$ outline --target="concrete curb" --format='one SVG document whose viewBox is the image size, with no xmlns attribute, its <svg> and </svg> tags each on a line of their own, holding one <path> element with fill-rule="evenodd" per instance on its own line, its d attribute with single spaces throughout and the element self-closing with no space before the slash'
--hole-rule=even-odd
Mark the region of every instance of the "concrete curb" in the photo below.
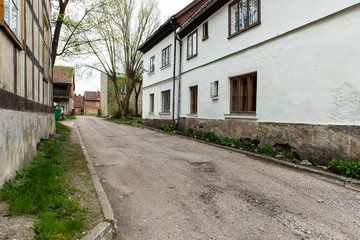
<svg viewBox="0 0 360 240">
<path fill-rule="evenodd" d="M 360 192 L 360 180 L 350 178 L 342 176 L 319 169 L 313 167 L 309 167 L 289 162 L 285 160 L 255 153 L 246 151 L 217 144 L 203 141 L 198 139 L 182 135 L 170 133 L 165 132 L 159 129 L 144 125 L 135 123 L 131 125 L 140 128 L 144 128 L 165 134 L 177 136 L 184 138 L 204 144 L 210 145 L 215 147 L 224 149 L 242 154 L 257 160 L 274 164 L 278 165 L 294 170 L 305 173 L 309 175 L 318 179 L 338 185 L 343 187 L 349 189 Z"/>
<path fill-rule="evenodd" d="M 91 176 L 102 210 L 102 211 L 107 222 L 103 222 L 99 224 L 84 237 L 83 240 L 109 240 L 113 239 L 113 235 L 116 231 L 115 230 L 116 228 L 113 211 L 108 199 L 97 175 L 93 165 L 89 154 L 83 141 L 78 127 L 74 124 L 79 141 L 84 154 L 87 161 L 87 165 L 90 172 Z"/>
</svg>

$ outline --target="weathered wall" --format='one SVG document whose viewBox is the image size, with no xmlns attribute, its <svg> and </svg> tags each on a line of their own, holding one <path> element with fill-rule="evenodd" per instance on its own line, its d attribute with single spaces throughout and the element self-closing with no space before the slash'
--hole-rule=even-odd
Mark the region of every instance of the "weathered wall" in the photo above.
<svg viewBox="0 0 360 240">
<path fill-rule="evenodd" d="M 303 160 L 308 155 L 318 162 L 325 165 L 334 158 L 351 160 L 356 161 L 360 161 L 360 126 L 342 125 L 326 125 L 304 124 L 264 122 L 243 121 L 226 119 L 227 120 L 217 120 L 188 118 L 182 118 L 180 125 L 183 131 L 191 127 L 203 132 L 211 131 L 222 137 L 229 137 L 235 139 L 249 139 L 259 141 L 261 145 L 267 143 L 274 147 L 275 144 L 290 145 Z"/>
<path fill-rule="evenodd" d="M 98 114 L 98 110 L 100 110 L 100 102 L 95 102 L 85 101 L 84 104 L 84 114 Z"/>
<path fill-rule="evenodd" d="M 47 139 L 49 135 L 55 131 L 55 125 L 54 114 L 24 112 L 20 112 L 0 109 L 0 183 L 0 187 L 8 180 L 15 176 L 16 170 L 21 170 L 30 163 L 30 161 L 36 156 L 36 144 L 42 139 Z"/>
</svg>

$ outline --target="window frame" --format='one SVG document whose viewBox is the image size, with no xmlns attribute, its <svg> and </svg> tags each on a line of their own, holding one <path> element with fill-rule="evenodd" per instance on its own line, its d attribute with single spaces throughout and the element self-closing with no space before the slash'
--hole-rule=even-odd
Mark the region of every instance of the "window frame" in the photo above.
<svg viewBox="0 0 360 240">
<path fill-rule="evenodd" d="M 237 4 L 238 5 L 237 9 L 238 9 L 237 23 L 239 27 L 240 14 L 239 13 L 240 11 L 239 4 L 241 0 L 234 0 L 228 7 L 228 39 L 232 38 L 233 37 L 258 25 L 261 24 L 261 0 L 256 0 L 258 1 L 257 22 L 253 23 L 254 24 L 249 25 L 249 10 L 248 12 L 249 5 L 249 1 L 251 0 L 246 0 L 247 2 L 247 26 L 244 28 L 233 33 L 231 33 L 231 8 L 235 5 Z"/>
<path fill-rule="evenodd" d="M 170 113 L 171 111 L 170 112 L 171 108 L 171 91 L 169 90 L 165 90 L 167 91 L 163 91 L 161 92 L 162 100 L 162 109 L 161 109 L 163 113 Z M 164 100 L 165 94 L 169 94 L 168 103 L 168 109 L 165 109 L 166 106 L 164 105 L 167 105 Z"/>
<path fill-rule="evenodd" d="M 155 72 L 155 55 L 151 57 L 150 58 L 150 66 L 149 73 L 151 73 Z"/>
<path fill-rule="evenodd" d="M 188 35 L 187 42 L 187 60 L 188 60 L 197 56 L 198 54 L 198 33 L 197 28 L 196 30 L 192 32 L 192 33 Z M 190 56 L 189 52 L 189 42 L 191 38 L 192 40 L 192 52 Z M 193 45 L 194 47 L 193 41 L 194 37 L 192 36 L 196 35 L 196 51 L 194 54 L 194 50 Z"/>
<path fill-rule="evenodd" d="M 154 113 L 154 93 L 150 93 L 152 94 L 149 94 L 149 100 L 150 106 L 149 113 L 152 114 Z"/>
<path fill-rule="evenodd" d="M 18 23 L 20 28 L 19 33 L 19 39 L 17 36 L 13 31 L 9 25 L 5 22 L 5 4 L 4 0 L 0 0 L 0 26 L 9 37 L 16 45 L 19 49 L 23 50 L 24 27 L 24 0 L 19 0 L 20 5 L 18 10 L 20 14 L 19 15 Z M 13 0 L 9 0 L 10 4 Z M 9 11 L 11 12 L 11 7 Z"/>
<path fill-rule="evenodd" d="M 211 85 L 210 94 L 211 98 L 215 98 L 219 97 L 219 81 L 217 80 L 212 82 L 211 81 Z M 216 94 L 214 94 L 214 89 L 216 89 Z"/>
<path fill-rule="evenodd" d="M 250 73 L 241 75 L 229 78 L 230 82 L 230 114 L 256 114 L 257 108 L 257 72 L 252 72 Z M 241 111 L 240 108 L 240 80 L 243 78 L 247 78 L 247 87 L 246 106 L 246 111 Z M 249 111 L 249 99 L 250 93 L 249 95 L 250 89 L 250 80 L 252 76 L 256 76 L 256 86 L 255 93 L 256 97 L 255 104 L 255 111 Z M 237 111 L 233 111 L 233 104 L 234 106 L 233 99 L 233 84 L 232 84 L 235 79 L 237 82 Z"/>
<path fill-rule="evenodd" d="M 162 68 L 167 66 L 171 64 L 171 45 L 168 46 L 162 50 L 162 66 L 161 66 Z M 164 57 L 164 51 L 165 53 L 165 60 Z"/>
<path fill-rule="evenodd" d="M 190 87 L 189 86 L 190 94 L 190 114 L 197 114 L 198 110 L 198 85 Z"/>
<path fill-rule="evenodd" d="M 50 77 L 51 62 L 50 47 L 50 41 L 51 35 L 49 31 L 50 31 L 49 25 L 45 15 L 43 15 L 43 62 L 42 60 L 43 66 L 43 78 L 47 81 L 49 81 Z M 48 55 L 47 64 L 47 74 L 45 74 L 45 64 L 46 58 L 45 60 L 45 55 L 46 51 Z M 47 49 L 45 49 L 45 40 L 46 42 L 45 35 L 45 26 L 47 29 Z"/>
<path fill-rule="evenodd" d="M 209 22 L 205 22 L 203 25 L 203 38 L 202 39 L 203 41 L 208 39 L 209 38 L 208 23 Z"/>
</svg>

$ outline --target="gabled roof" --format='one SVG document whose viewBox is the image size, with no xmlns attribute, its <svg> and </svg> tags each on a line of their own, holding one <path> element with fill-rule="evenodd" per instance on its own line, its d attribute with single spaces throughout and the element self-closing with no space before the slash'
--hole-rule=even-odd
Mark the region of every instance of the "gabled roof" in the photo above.
<svg viewBox="0 0 360 240">
<path fill-rule="evenodd" d="M 174 15 L 163 24 L 139 47 L 139 51 L 145 53 L 168 36 L 174 31 L 174 27 L 177 28 L 178 34 L 180 38 L 184 37 L 210 16 L 223 6 L 231 0 L 194 0 L 190 4 L 180 11 Z"/>
<path fill-rule="evenodd" d="M 80 96 L 76 96 L 75 94 L 74 99 L 74 107 L 77 108 L 83 108 L 84 106 L 84 96 L 78 95 Z"/>
<path fill-rule="evenodd" d="M 99 92 L 93 91 L 85 91 L 84 94 L 84 101 L 100 101 L 100 98 L 98 98 L 98 94 L 100 97 L 100 92 L 98 91 Z"/>
<path fill-rule="evenodd" d="M 74 68 L 70 67 L 58 66 L 54 66 L 53 71 L 53 81 L 54 83 L 69 84 L 74 84 L 74 77 L 73 79 L 74 73 Z"/>
</svg>

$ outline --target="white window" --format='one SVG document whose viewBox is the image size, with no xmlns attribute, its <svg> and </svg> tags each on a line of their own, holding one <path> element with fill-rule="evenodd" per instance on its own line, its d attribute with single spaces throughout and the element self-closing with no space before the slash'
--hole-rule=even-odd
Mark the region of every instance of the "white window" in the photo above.
<svg viewBox="0 0 360 240">
<path fill-rule="evenodd" d="M 196 30 L 188 36 L 187 45 L 187 58 L 189 59 L 193 57 L 197 56 L 198 45 L 197 44 L 197 30 Z"/>
<path fill-rule="evenodd" d="M 170 90 L 162 92 L 162 112 L 170 112 Z"/>
<path fill-rule="evenodd" d="M 4 0 L 4 21 L 6 24 L 11 30 L 18 40 L 20 40 L 21 36 L 21 21 L 20 23 L 21 15 L 21 9 L 20 0 Z"/>
<path fill-rule="evenodd" d="M 166 66 L 170 64 L 170 59 L 171 49 L 171 45 L 162 50 L 162 67 Z"/>
<path fill-rule="evenodd" d="M 150 59 L 150 73 L 154 72 L 155 70 L 155 56 L 152 56 Z"/>
</svg>

